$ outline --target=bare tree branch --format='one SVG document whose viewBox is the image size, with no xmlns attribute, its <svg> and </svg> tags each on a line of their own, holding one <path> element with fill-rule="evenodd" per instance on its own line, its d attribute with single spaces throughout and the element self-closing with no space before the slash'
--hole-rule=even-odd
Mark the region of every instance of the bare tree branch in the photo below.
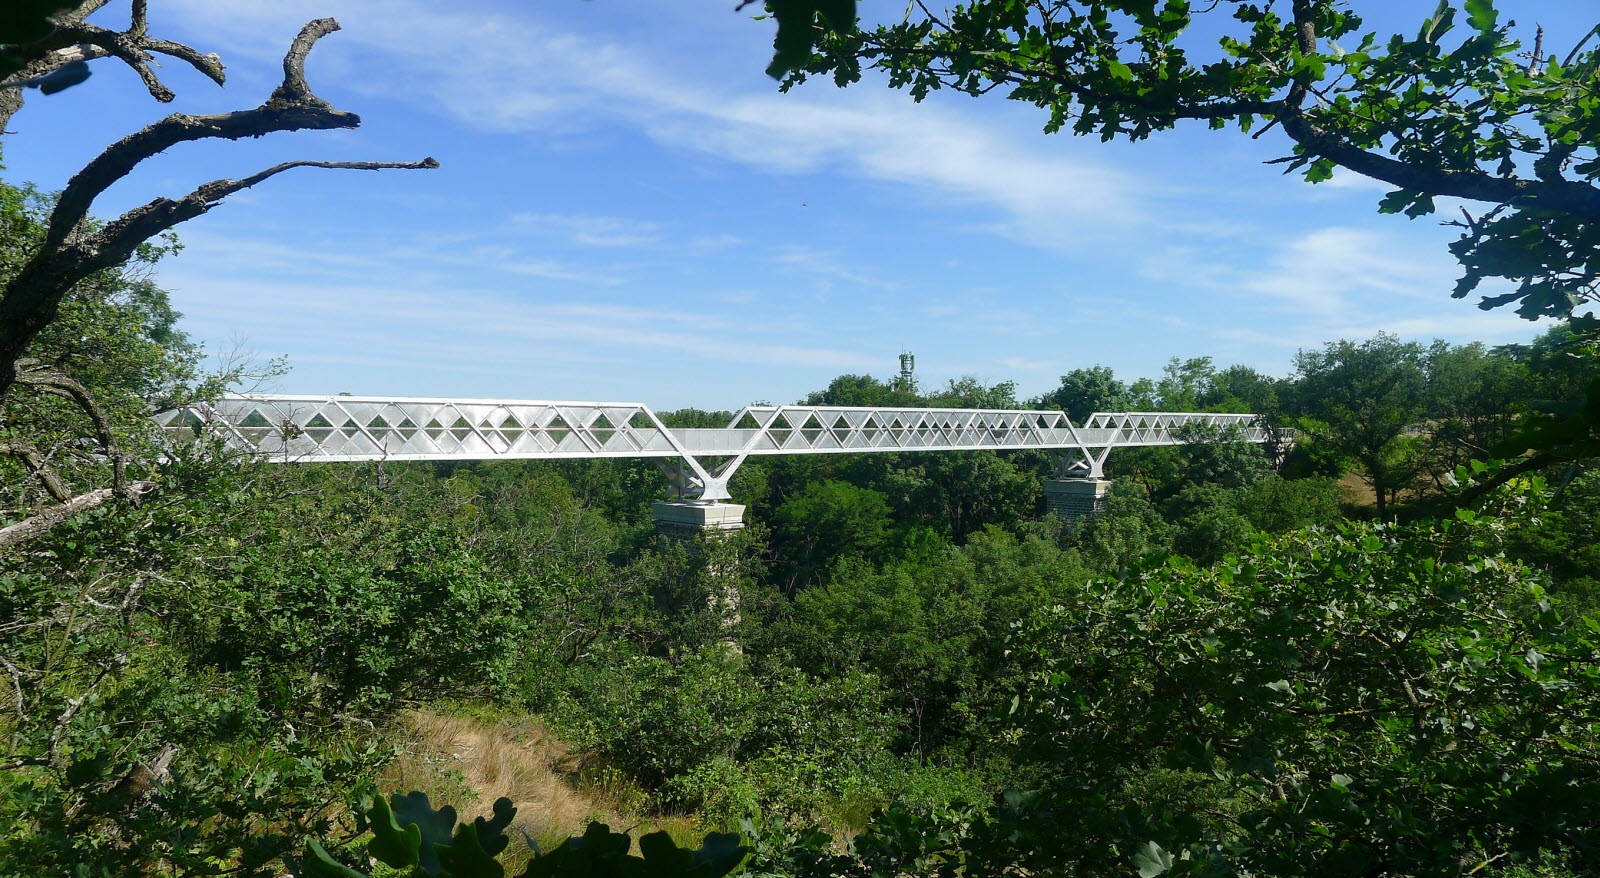
<svg viewBox="0 0 1600 878">
<path fill-rule="evenodd" d="M 58 525 L 81 513 L 99 506 L 116 495 L 112 488 L 103 488 L 73 497 L 65 502 L 45 509 L 30 517 L 0 529 L 0 549 L 9 549 L 42 536 Z M 156 481 L 136 481 L 127 486 L 128 496 L 139 497 L 156 487 Z"/>
<path fill-rule="evenodd" d="M 71 490 L 35 445 L 19 438 L 0 441 L 0 454 L 8 454 L 19 459 L 27 469 L 40 483 L 51 497 L 58 501 L 68 501 L 71 497 Z"/>
<path fill-rule="evenodd" d="M 334 108 L 311 92 L 303 74 L 306 57 L 319 39 L 339 28 L 333 19 L 319 19 L 305 25 L 284 55 L 284 82 L 256 109 L 231 113 L 203 115 L 173 114 L 108 147 L 69 181 L 49 219 L 45 241 L 0 293 L 0 399 L 17 380 L 18 362 L 35 336 L 54 319 L 61 302 L 73 285 L 92 273 L 125 262 L 140 244 L 180 223 L 209 211 L 227 196 L 291 168 L 310 167 L 375 170 L 385 168 L 422 169 L 439 167 L 431 157 L 418 162 L 289 162 L 241 179 L 210 181 L 180 199 L 159 198 L 126 213 L 94 232 L 83 228 L 95 199 L 145 160 L 181 143 L 211 138 L 235 140 L 283 131 L 357 128 L 360 116 Z"/>
<path fill-rule="evenodd" d="M 0 656 L 0 665 L 4 665 L 10 677 L 14 692 L 15 701 L 14 710 L 20 722 L 26 723 L 28 719 L 26 711 L 25 690 L 23 676 L 21 669 L 7 658 Z"/>
<path fill-rule="evenodd" d="M 149 51 L 174 57 L 186 62 L 219 85 L 225 84 L 226 79 L 225 68 L 219 55 L 215 53 L 203 54 L 189 46 L 169 40 L 145 37 L 140 39 L 140 46 Z"/>
<path fill-rule="evenodd" d="M 74 42 L 99 48 L 106 56 L 117 57 L 138 74 L 149 92 L 156 100 L 165 103 L 174 100 L 175 94 L 161 82 L 150 65 L 151 55 L 140 46 L 137 38 L 90 25 L 80 25 L 70 28 L 59 28 L 58 33 Z"/>
<path fill-rule="evenodd" d="M 303 102 L 313 102 L 319 105 L 328 106 L 324 102 L 312 95 L 305 78 L 304 67 L 306 59 L 318 39 L 340 29 L 338 22 L 330 17 L 308 22 L 293 41 L 283 60 L 284 81 L 268 101 L 281 101 L 290 103 Z"/>
<path fill-rule="evenodd" d="M 137 164 L 180 143 L 209 138 L 239 139 L 273 132 L 312 129 L 357 128 L 361 123 L 358 115 L 338 110 L 310 93 L 302 70 L 307 55 L 317 39 L 339 28 L 333 19 L 319 19 L 305 25 L 284 58 L 285 82 L 259 107 L 250 111 L 203 115 L 173 114 L 110 146 L 69 180 L 52 213 L 46 240 L 47 248 L 62 245 L 86 217 L 94 199 L 107 188 L 127 175 Z"/>
<path fill-rule="evenodd" d="M 96 440 L 113 466 L 113 490 L 119 496 L 129 499 L 126 480 L 126 461 L 109 420 L 91 393 L 82 384 L 66 375 L 53 370 L 29 369 L 30 361 L 22 360 L 17 364 L 24 369 L 17 376 L 18 383 L 72 400 L 84 413 L 93 425 Z M 57 500 L 67 500 L 68 496 L 57 496 Z"/>
<path fill-rule="evenodd" d="M 151 53 L 165 54 L 184 61 L 220 85 L 225 81 L 224 68 L 218 55 L 202 53 L 178 42 L 148 36 L 147 0 L 133 0 L 130 29 L 121 33 L 84 22 L 88 16 L 108 4 L 109 0 L 89 0 L 72 11 L 56 18 L 57 31 L 46 38 L 24 48 L 29 55 L 16 79 L 25 80 L 47 74 L 69 63 L 103 57 L 117 57 L 138 73 L 152 97 L 162 102 L 171 101 L 175 96 L 159 79 L 152 68 Z M 10 118 L 22 106 L 24 98 L 20 90 L 0 91 L 0 130 L 4 129 Z"/>
</svg>

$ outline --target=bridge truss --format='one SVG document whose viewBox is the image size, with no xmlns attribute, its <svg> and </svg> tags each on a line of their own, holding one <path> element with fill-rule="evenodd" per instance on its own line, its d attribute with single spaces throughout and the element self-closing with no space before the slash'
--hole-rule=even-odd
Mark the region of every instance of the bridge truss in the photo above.
<svg viewBox="0 0 1600 878">
<path fill-rule="evenodd" d="M 677 496 L 707 501 L 729 500 L 728 482 L 741 463 L 753 455 L 904 451 L 1045 450 L 1056 454 L 1058 474 L 1102 478 L 1104 463 L 1112 448 L 1180 444 L 1179 428 L 1195 424 L 1237 429 L 1240 441 L 1263 442 L 1270 437 L 1255 415 L 1141 412 L 1095 413 L 1080 428 L 1055 411 L 805 406 L 751 406 L 739 411 L 724 428 L 669 428 L 643 403 L 248 394 L 193 404 L 157 415 L 157 424 L 176 438 L 215 435 L 228 447 L 279 462 L 601 458 L 654 458 L 663 464 Z"/>
</svg>

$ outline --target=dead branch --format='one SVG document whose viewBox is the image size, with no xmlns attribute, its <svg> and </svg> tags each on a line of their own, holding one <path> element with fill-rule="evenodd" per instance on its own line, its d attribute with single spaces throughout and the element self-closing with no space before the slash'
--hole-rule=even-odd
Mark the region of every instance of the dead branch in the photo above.
<svg viewBox="0 0 1600 878">
<path fill-rule="evenodd" d="M 152 97 L 161 102 L 170 102 L 175 97 L 153 71 L 153 54 L 163 54 L 183 61 L 221 86 L 225 81 L 224 67 L 218 55 L 203 53 L 181 43 L 152 37 L 148 33 L 147 0 L 133 0 L 131 22 L 128 30 L 119 32 L 86 23 L 86 17 L 108 4 L 109 0 L 88 0 L 73 11 L 57 18 L 57 31 L 47 38 L 22 48 L 28 53 L 17 80 L 25 80 L 44 75 L 75 61 L 115 56 L 138 74 Z M 0 92 L 0 130 L 4 129 L 10 118 L 22 106 L 23 96 L 20 91 Z"/>
<path fill-rule="evenodd" d="M 28 719 L 25 700 L 25 691 L 22 670 L 4 656 L 0 656 L 0 665 L 4 665 L 10 677 L 14 692 L 15 703 L 14 709 L 20 723 L 26 723 Z"/>
<path fill-rule="evenodd" d="M 97 507 L 117 495 L 113 488 L 102 488 L 79 495 L 43 510 L 30 517 L 0 529 L 0 549 L 9 549 L 42 536 L 58 525 L 81 513 Z M 157 482 L 147 480 L 131 482 L 126 487 L 127 496 L 137 498 L 154 489 Z"/>
<path fill-rule="evenodd" d="M 318 39 L 339 29 L 333 18 L 310 21 L 295 38 L 284 58 L 284 81 L 262 105 L 252 110 L 210 115 L 173 114 L 108 147 L 70 180 L 50 216 L 45 241 L 0 293 L 0 399 L 17 380 L 18 362 L 35 336 L 54 319 L 61 302 L 73 285 L 93 273 L 127 261 L 140 244 L 217 206 L 223 198 L 291 168 L 308 167 L 375 170 L 387 168 L 418 169 L 439 167 L 431 157 L 418 162 L 288 162 L 238 180 L 215 180 L 178 199 L 159 198 L 125 213 L 96 231 L 85 227 L 94 199 L 144 161 L 178 144 L 205 139 L 238 139 L 285 131 L 357 128 L 359 115 L 336 109 L 312 93 L 305 79 L 304 61 Z"/>
<path fill-rule="evenodd" d="M 43 453 L 33 444 L 21 439 L 0 440 L 0 454 L 7 454 L 20 460 L 31 475 L 38 480 L 47 493 L 57 501 L 68 501 L 71 497 L 71 490 L 50 464 Z"/>
<path fill-rule="evenodd" d="M 21 370 L 17 377 L 18 383 L 68 399 L 76 404 L 91 421 L 97 443 L 113 467 L 113 491 L 119 496 L 129 500 L 126 479 L 126 460 L 116 439 L 109 419 L 91 393 L 81 383 L 58 371 L 38 368 L 37 361 L 24 359 L 17 363 Z M 57 500 L 69 499 L 58 495 Z"/>
</svg>

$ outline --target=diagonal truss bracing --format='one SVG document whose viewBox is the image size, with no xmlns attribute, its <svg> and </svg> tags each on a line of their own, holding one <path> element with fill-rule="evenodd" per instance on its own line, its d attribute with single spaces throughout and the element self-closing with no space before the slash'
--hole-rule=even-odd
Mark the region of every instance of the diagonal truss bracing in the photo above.
<svg viewBox="0 0 1600 878">
<path fill-rule="evenodd" d="M 1061 453 L 1059 470 L 1100 477 L 1106 456 L 1113 447 L 1181 444 L 1177 430 L 1191 424 L 1239 428 L 1242 441 L 1265 442 L 1268 432 L 1251 414 L 1095 413 L 1077 428 L 1059 411 L 801 406 L 751 406 L 740 411 L 724 429 L 670 429 L 643 403 L 247 394 L 194 404 L 157 415 L 157 424 L 179 439 L 210 432 L 232 448 L 282 462 L 643 457 L 663 460 L 679 495 L 709 501 L 728 499 L 727 484 L 737 467 L 751 455 L 873 452 L 1038 449 Z"/>
</svg>

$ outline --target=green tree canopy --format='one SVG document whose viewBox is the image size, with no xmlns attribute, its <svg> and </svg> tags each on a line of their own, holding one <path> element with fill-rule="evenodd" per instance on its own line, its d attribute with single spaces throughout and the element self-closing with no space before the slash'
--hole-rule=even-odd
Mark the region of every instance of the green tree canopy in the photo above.
<svg viewBox="0 0 1600 878">
<path fill-rule="evenodd" d="M 1091 367 L 1075 369 L 1062 376 L 1058 388 L 1044 395 L 1039 401 L 1042 406 L 1061 410 L 1075 423 L 1082 424 L 1089 415 L 1097 411 L 1122 411 L 1129 407 L 1130 398 L 1128 386 L 1116 378 L 1112 368 L 1096 364 Z"/>
<path fill-rule="evenodd" d="M 1414 342 L 1402 342 L 1390 335 L 1382 334 L 1364 342 L 1342 341 L 1325 344 L 1321 350 L 1301 351 L 1295 360 L 1299 378 L 1295 390 L 1295 408 L 1303 433 L 1361 465 L 1363 474 L 1375 492 L 1379 517 L 1386 514 L 1388 503 L 1399 488 L 1399 467 L 1393 458 L 1394 444 L 1410 426 L 1417 424 L 1425 415 L 1426 374 L 1422 347 Z"/>
<path fill-rule="evenodd" d="M 893 9 L 891 23 L 859 28 L 854 0 L 770 0 L 779 25 L 772 71 L 790 85 L 812 75 L 831 75 L 839 85 L 857 82 L 865 68 L 877 68 L 919 100 L 942 88 L 978 95 L 996 91 L 1044 110 L 1046 130 L 1139 140 L 1192 119 L 1217 128 L 1281 132 L 1291 151 L 1281 161 L 1313 183 L 1327 180 L 1341 167 L 1393 186 L 1378 208 L 1415 217 L 1433 213 L 1440 196 L 1472 203 L 1451 250 L 1464 270 L 1453 295 L 1468 296 L 1489 280 L 1480 308 L 1515 304 L 1522 316 L 1569 316 L 1600 299 L 1600 152 L 1600 92 L 1595 88 L 1600 52 L 1584 34 L 1553 34 L 1528 47 L 1489 0 L 1442 0 L 1414 33 L 1383 35 L 1365 30 L 1358 10 L 1373 3 L 1312 0 L 1279 3 L 1232 0 L 1202 4 L 1184 0 L 975 0 L 945 11 L 919 3 Z"/>
</svg>

